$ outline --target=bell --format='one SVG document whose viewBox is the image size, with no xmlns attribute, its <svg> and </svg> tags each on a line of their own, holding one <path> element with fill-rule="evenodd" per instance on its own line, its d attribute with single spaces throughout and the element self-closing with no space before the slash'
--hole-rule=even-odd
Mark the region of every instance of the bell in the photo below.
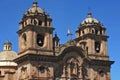
<svg viewBox="0 0 120 80">
<path fill-rule="evenodd" d="M 99 47 L 96 47 L 96 50 L 99 51 Z"/>
<path fill-rule="evenodd" d="M 43 41 L 39 40 L 39 44 L 43 43 L 41 42 Z"/>
</svg>

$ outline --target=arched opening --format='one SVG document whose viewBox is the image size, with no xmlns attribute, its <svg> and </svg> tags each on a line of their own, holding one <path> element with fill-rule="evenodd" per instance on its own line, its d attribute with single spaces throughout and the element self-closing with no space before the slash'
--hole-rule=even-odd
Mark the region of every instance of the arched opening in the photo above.
<svg viewBox="0 0 120 80">
<path fill-rule="evenodd" d="M 25 48 L 27 40 L 27 37 L 25 33 L 22 35 L 22 37 L 21 42 L 22 40 L 21 44 L 23 48 Z"/>
<path fill-rule="evenodd" d="M 43 21 L 39 20 L 39 24 L 41 27 L 42 23 L 42 22 Z"/>
<path fill-rule="evenodd" d="M 24 35 L 22 37 L 24 42 L 28 41 L 27 40 L 26 34 L 22 34 Z"/>
<path fill-rule="evenodd" d="M 38 34 L 37 37 L 37 42 L 38 46 L 42 47 L 44 44 L 44 36 L 40 34 Z"/>
<path fill-rule="evenodd" d="M 83 69 L 82 67 L 84 63 L 83 62 L 83 58 L 85 58 L 85 54 L 82 48 L 73 46 L 68 46 L 70 47 L 65 48 L 62 52 L 60 56 L 64 58 L 61 59 L 64 61 L 63 69 L 62 67 L 63 70 L 61 74 L 64 76 L 65 74 L 65 78 L 68 79 L 70 76 L 70 80 L 78 80 L 83 78 L 83 74 L 82 76 L 83 72 L 82 73 Z M 85 73 L 84 77 L 86 75 Z M 64 78 L 63 76 L 62 78 Z"/>
<path fill-rule="evenodd" d="M 82 35 L 83 34 L 86 32 L 82 31 Z"/>
<path fill-rule="evenodd" d="M 100 51 L 100 45 L 101 47 L 100 42 L 95 42 L 95 50 L 98 54 Z"/>
</svg>

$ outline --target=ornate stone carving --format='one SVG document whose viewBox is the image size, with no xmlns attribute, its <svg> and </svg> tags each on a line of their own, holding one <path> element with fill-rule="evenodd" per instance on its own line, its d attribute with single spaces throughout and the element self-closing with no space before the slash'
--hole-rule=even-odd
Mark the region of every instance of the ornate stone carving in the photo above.
<svg viewBox="0 0 120 80">
<path fill-rule="evenodd" d="M 21 69 L 21 73 L 19 79 L 20 80 L 28 80 L 29 78 L 28 72 L 27 71 L 27 67 L 22 67 Z"/>
</svg>

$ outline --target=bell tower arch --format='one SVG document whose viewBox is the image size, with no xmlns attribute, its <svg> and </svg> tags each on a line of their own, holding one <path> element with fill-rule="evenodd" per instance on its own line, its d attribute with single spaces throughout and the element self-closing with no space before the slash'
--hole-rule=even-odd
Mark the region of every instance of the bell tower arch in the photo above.
<svg viewBox="0 0 120 80">
<path fill-rule="evenodd" d="M 23 15 L 22 19 L 19 24 L 20 24 L 20 27 L 18 32 L 17 32 L 19 36 L 19 54 L 28 54 L 26 53 L 36 54 L 37 51 L 37 54 L 52 55 L 53 47 L 52 39 L 53 39 L 52 35 L 54 28 L 52 26 L 52 18 L 48 15 L 50 14 L 45 13 L 41 8 L 39 8 L 36 1 L 34 1 L 33 4 L 32 8 L 28 9 L 28 11 Z"/>
<path fill-rule="evenodd" d="M 87 18 L 82 22 L 81 21 L 80 25 L 76 31 L 76 38 L 77 46 L 81 46 L 87 53 L 89 57 L 93 59 L 97 59 L 108 60 L 108 52 L 107 41 L 109 37 L 109 36 L 106 35 L 106 29 L 103 24 L 99 23 L 101 22 L 94 18 L 93 17 L 91 12 L 88 12 Z"/>
</svg>

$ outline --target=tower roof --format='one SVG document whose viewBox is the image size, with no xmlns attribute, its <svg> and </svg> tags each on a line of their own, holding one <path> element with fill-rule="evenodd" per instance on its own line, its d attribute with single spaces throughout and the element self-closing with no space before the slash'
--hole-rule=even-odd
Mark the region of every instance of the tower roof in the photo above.
<svg viewBox="0 0 120 80">
<path fill-rule="evenodd" d="M 6 45 L 11 45 L 13 44 L 9 41 L 7 41 L 3 44 Z"/>
<path fill-rule="evenodd" d="M 91 23 L 89 24 L 94 23 L 99 23 L 99 21 L 93 17 L 92 18 L 92 14 L 93 13 L 89 12 L 88 11 L 87 18 L 84 19 L 81 24 L 84 24 Z"/>
<path fill-rule="evenodd" d="M 25 14 L 29 14 L 40 13 L 44 13 L 44 12 L 39 6 L 38 8 L 38 4 L 36 0 L 34 0 L 33 5 L 31 8 L 29 8 Z"/>
</svg>

